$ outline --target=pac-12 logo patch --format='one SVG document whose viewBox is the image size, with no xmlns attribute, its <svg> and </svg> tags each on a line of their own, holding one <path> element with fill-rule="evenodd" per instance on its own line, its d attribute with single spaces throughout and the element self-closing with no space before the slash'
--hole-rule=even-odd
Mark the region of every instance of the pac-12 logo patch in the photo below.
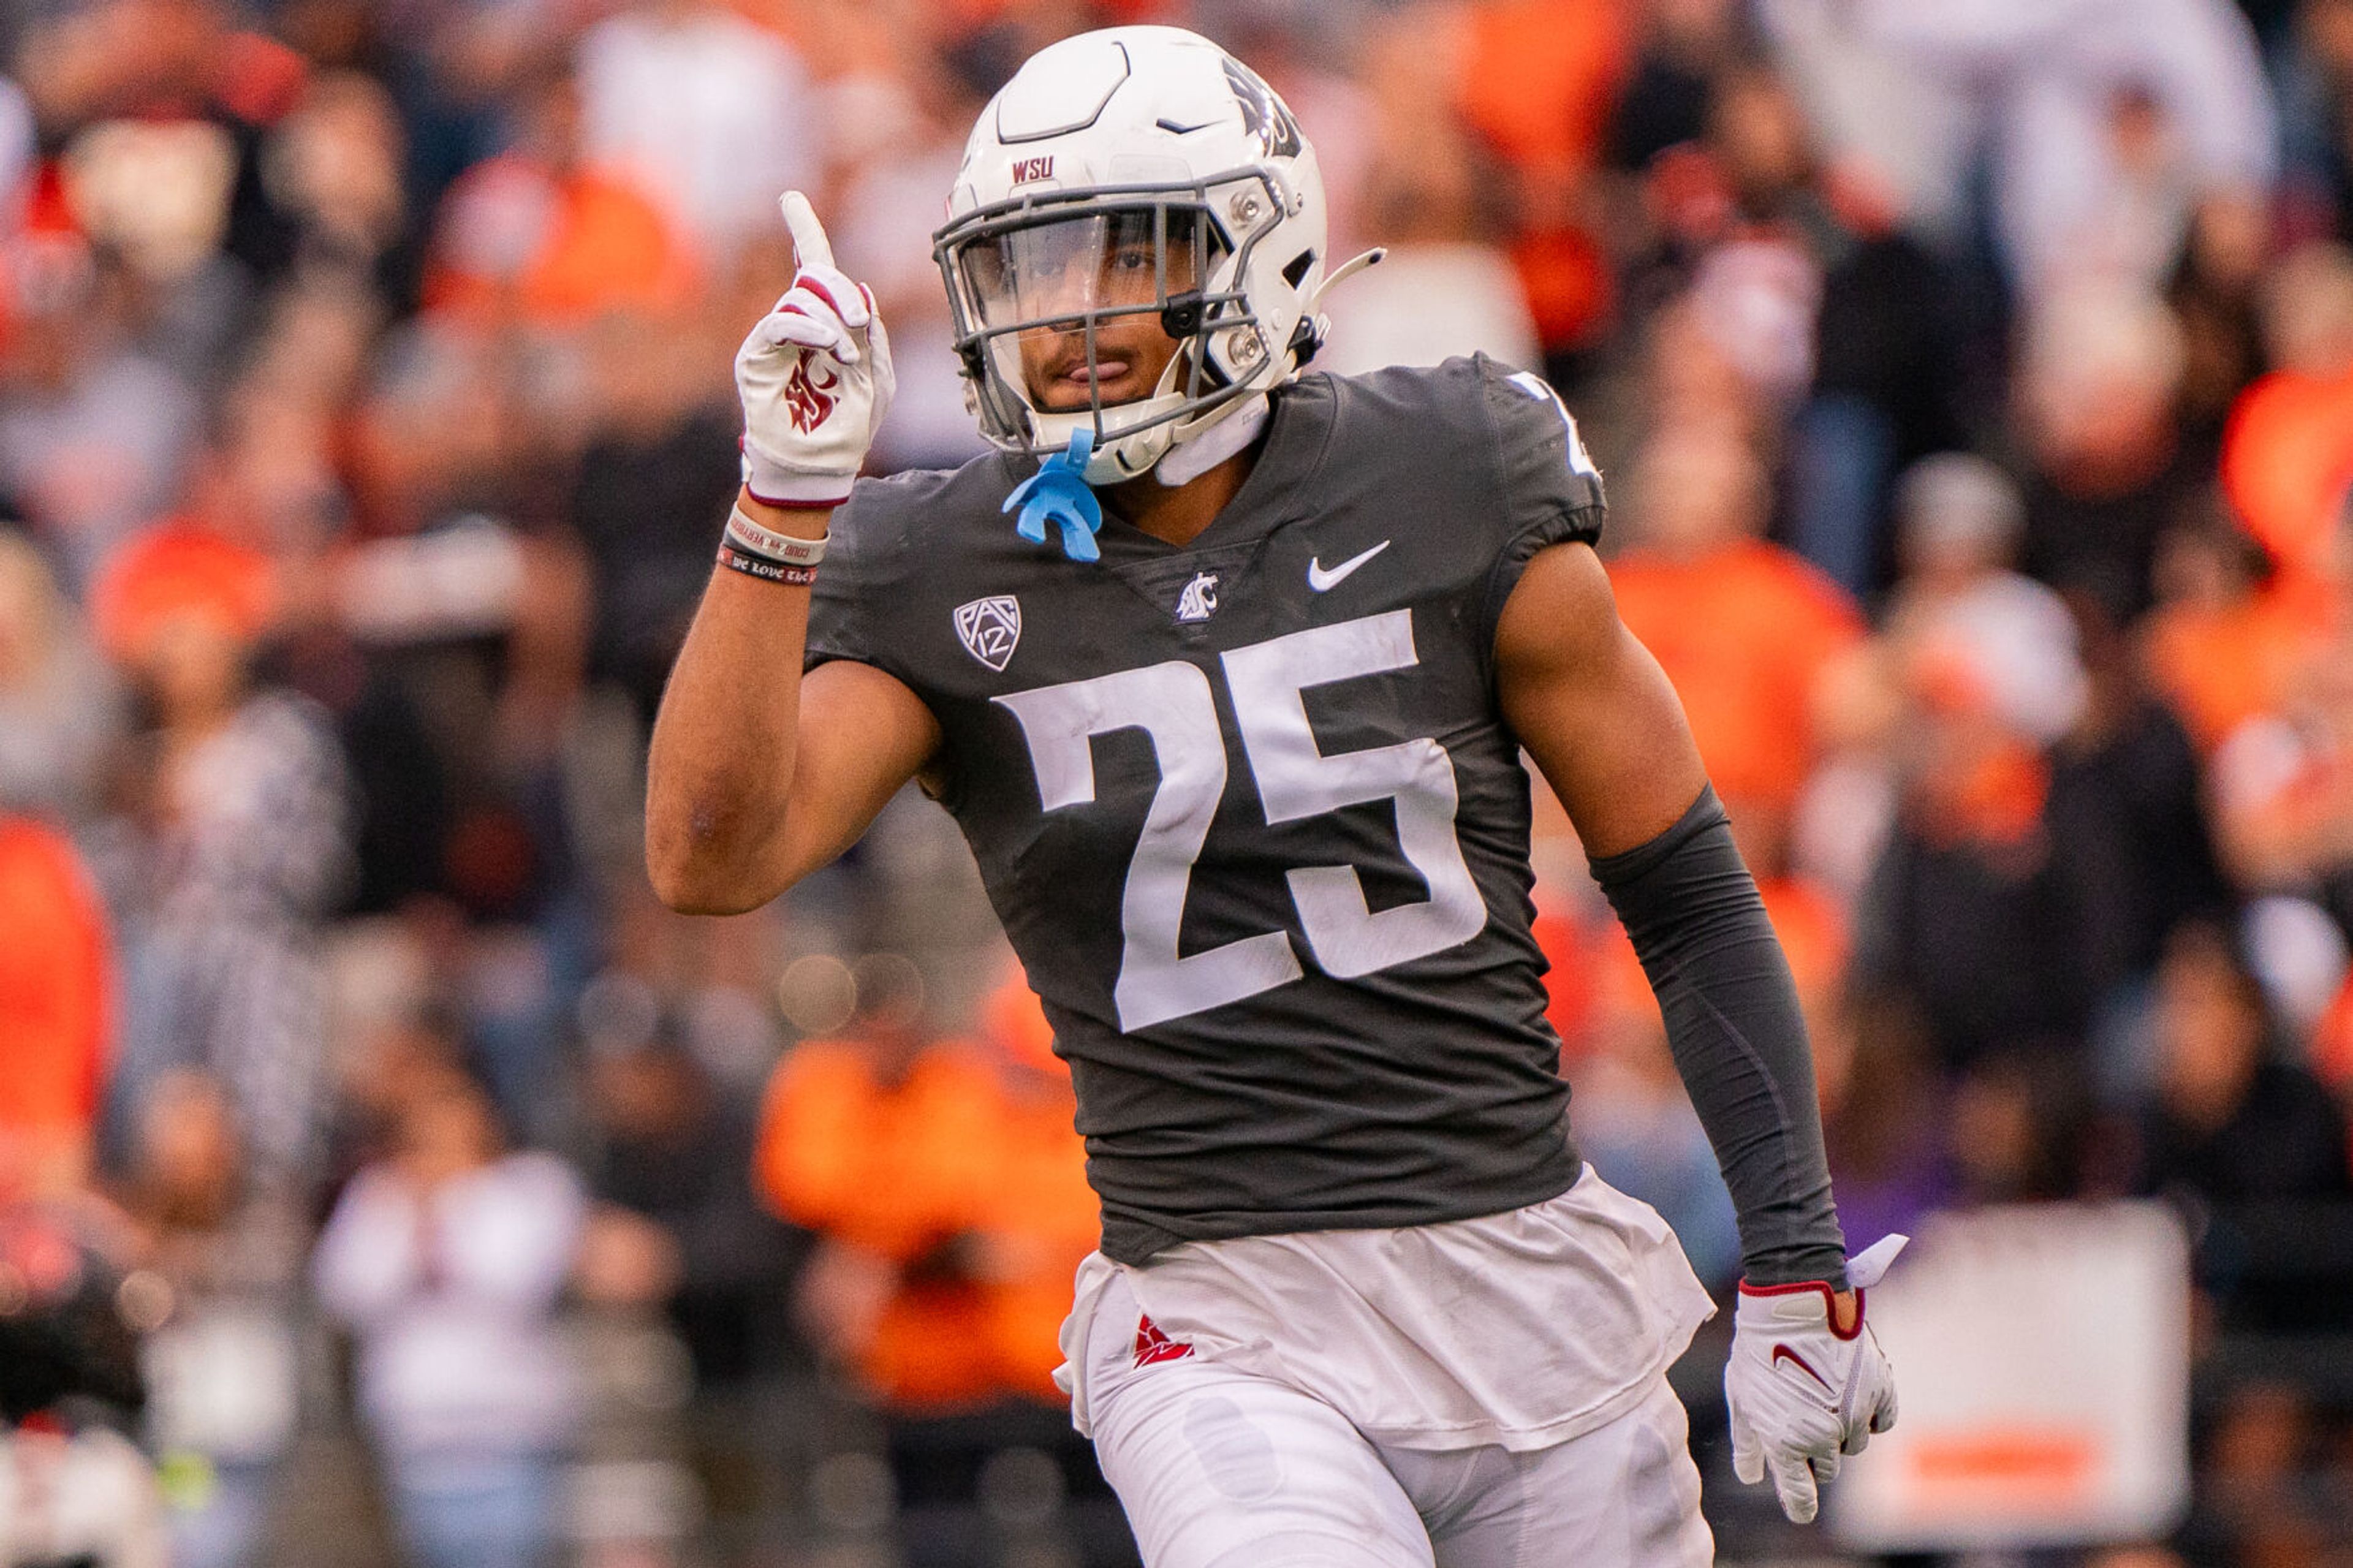
<svg viewBox="0 0 2353 1568">
<path fill-rule="evenodd" d="M 963 604 L 953 612 L 954 624 L 960 640 L 972 657 L 994 671 L 1003 673 L 1017 647 L 1021 634 L 1021 612 L 1016 596 L 1008 595 L 985 597 Z"/>
<path fill-rule="evenodd" d="M 1219 579 L 1216 574 L 1198 573 L 1182 589 L 1174 616 L 1179 623 L 1195 623 L 1206 621 L 1217 611 L 1219 605 L 1216 590 Z"/>
</svg>

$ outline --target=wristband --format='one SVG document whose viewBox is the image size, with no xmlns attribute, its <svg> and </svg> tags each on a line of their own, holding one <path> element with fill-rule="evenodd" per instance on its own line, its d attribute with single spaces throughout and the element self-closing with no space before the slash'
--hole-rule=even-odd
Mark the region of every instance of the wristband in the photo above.
<svg viewBox="0 0 2353 1568">
<path fill-rule="evenodd" d="M 745 514 L 739 504 L 731 513 L 725 531 L 725 539 L 741 552 L 797 566 L 813 567 L 824 559 L 828 542 L 826 536 L 811 539 L 779 533 L 764 527 Z"/>
<path fill-rule="evenodd" d="M 776 561 L 738 550 L 723 542 L 717 552 L 716 563 L 729 569 L 765 580 L 801 587 L 812 586 L 817 577 L 814 567 Z"/>
</svg>

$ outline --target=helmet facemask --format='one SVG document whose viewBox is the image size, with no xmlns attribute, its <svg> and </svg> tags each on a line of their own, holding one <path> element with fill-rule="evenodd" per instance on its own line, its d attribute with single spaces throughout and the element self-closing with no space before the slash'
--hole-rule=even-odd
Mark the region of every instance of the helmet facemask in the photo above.
<svg viewBox="0 0 2353 1568">
<path fill-rule="evenodd" d="M 1288 200 L 1277 176 L 1266 169 L 1245 169 L 1201 182 L 1039 192 L 968 213 L 935 236 L 935 254 L 947 285 L 959 356 L 973 392 L 983 435 L 999 447 L 1042 457 L 1062 449 L 1082 427 L 1092 431 L 1094 453 L 1085 473 L 1090 484 L 1112 483 L 1147 471 L 1172 445 L 1211 425 L 1289 372 L 1292 346 L 1273 341 L 1280 325 L 1253 313 L 1246 287 L 1254 250 L 1281 223 Z M 1150 386 L 1119 384 L 1134 369 L 1137 325 L 1147 321 L 1175 350 Z M 1082 403 L 1068 395 L 1080 385 L 1088 393 Z"/>
</svg>

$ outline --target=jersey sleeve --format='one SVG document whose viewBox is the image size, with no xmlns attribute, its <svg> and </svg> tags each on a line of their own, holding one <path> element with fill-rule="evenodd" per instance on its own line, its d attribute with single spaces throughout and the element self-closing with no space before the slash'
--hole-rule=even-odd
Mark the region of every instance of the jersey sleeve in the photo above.
<svg viewBox="0 0 2353 1568">
<path fill-rule="evenodd" d="M 1551 386 L 1533 372 L 1510 372 L 1482 356 L 1478 361 L 1480 386 L 1493 450 L 1502 541 L 1488 583 L 1485 616 L 1491 635 L 1504 603 L 1530 560 L 1542 549 L 1566 542 L 1595 542 L 1600 534 L 1606 506 L 1601 477 L 1587 453 L 1573 418 Z"/>
<path fill-rule="evenodd" d="M 890 505 L 884 484 L 860 479 L 849 500 L 835 511 L 828 531 L 828 547 L 813 585 L 803 672 L 839 659 L 881 668 L 912 686 L 911 673 L 892 656 L 883 612 L 894 584 L 903 571 L 904 532 L 899 509 Z"/>
</svg>

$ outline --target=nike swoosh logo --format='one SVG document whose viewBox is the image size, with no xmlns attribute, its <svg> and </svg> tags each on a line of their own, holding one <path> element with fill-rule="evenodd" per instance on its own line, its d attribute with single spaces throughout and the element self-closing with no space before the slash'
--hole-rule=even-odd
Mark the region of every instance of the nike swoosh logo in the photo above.
<svg viewBox="0 0 2353 1568">
<path fill-rule="evenodd" d="M 1328 591 L 1388 548 L 1392 541 L 1386 540 L 1328 570 L 1322 567 L 1319 559 L 1312 558 L 1307 569 L 1307 581 L 1311 590 L 1319 594 Z"/>
<path fill-rule="evenodd" d="M 1822 1386 L 1826 1392 L 1835 1394 L 1835 1391 L 1824 1377 L 1810 1364 L 1803 1356 L 1785 1343 L 1775 1343 L 1770 1357 L 1770 1364 L 1776 1367 L 1785 1359 L 1793 1363 Z"/>
</svg>

